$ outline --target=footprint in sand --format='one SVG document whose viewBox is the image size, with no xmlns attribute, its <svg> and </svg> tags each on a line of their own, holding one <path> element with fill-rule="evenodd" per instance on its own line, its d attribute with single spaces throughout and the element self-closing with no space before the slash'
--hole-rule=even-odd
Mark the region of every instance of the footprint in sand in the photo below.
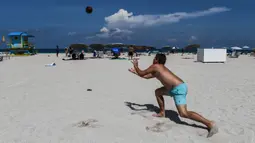
<svg viewBox="0 0 255 143">
<path fill-rule="evenodd" d="M 156 123 L 154 126 L 148 127 L 147 125 L 146 129 L 147 131 L 158 132 L 164 132 L 169 130 L 173 127 L 169 124 L 167 124 L 163 122 L 158 122 L 160 123 Z"/>
<path fill-rule="evenodd" d="M 95 123 L 99 122 L 95 119 L 87 119 L 89 120 L 81 121 L 79 122 L 73 125 L 73 126 L 81 128 L 86 127 L 95 128 L 100 126 Z"/>
<path fill-rule="evenodd" d="M 159 122 L 157 123 L 153 126 L 149 127 L 148 125 L 146 128 L 146 130 L 154 132 L 164 132 L 170 130 L 172 127 L 172 125 L 168 124 L 167 125 L 168 119 L 164 118 L 156 118 L 151 115 L 151 113 L 152 112 L 144 111 L 141 111 L 137 112 L 132 112 L 131 115 L 138 115 L 143 117 L 149 120 L 153 120 Z M 150 115 L 148 115 L 149 113 Z M 163 123 L 162 121 L 163 119 Z"/>
<path fill-rule="evenodd" d="M 169 121 L 169 119 L 167 118 L 160 117 L 162 118 L 157 117 L 153 117 L 151 112 L 145 111 L 140 111 L 138 112 L 131 112 L 131 115 L 138 115 L 144 118 L 149 120 L 153 120 L 159 122 L 163 122 L 161 121 L 165 122 Z"/>
<path fill-rule="evenodd" d="M 139 115 L 145 118 L 149 118 L 148 117 L 146 114 L 150 113 L 147 111 L 137 111 L 135 112 L 131 112 L 131 115 Z"/>
</svg>

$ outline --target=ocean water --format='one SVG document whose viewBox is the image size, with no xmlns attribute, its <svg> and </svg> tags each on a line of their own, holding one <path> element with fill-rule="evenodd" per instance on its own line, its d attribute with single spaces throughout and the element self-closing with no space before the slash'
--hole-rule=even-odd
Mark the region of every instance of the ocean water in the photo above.
<svg viewBox="0 0 255 143">
<path fill-rule="evenodd" d="M 34 49 L 38 52 L 36 53 L 56 53 L 56 49 Z M 65 53 L 65 50 L 63 49 L 59 49 L 60 54 L 61 53 Z M 4 49 L 0 49 L 0 52 L 4 52 L 5 50 Z"/>
<path fill-rule="evenodd" d="M 56 53 L 56 49 L 36 49 L 38 53 Z M 65 53 L 65 49 L 59 49 L 60 54 L 61 53 Z"/>
</svg>

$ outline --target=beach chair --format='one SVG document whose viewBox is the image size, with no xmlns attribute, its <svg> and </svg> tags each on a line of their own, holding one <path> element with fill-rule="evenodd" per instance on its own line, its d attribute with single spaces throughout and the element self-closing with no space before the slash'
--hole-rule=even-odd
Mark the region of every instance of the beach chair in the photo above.
<svg viewBox="0 0 255 143">
<path fill-rule="evenodd" d="M 189 54 L 185 54 L 185 56 L 181 59 L 194 59 L 195 58 L 195 54 L 191 53 L 187 53 Z"/>
<path fill-rule="evenodd" d="M 110 51 L 106 51 L 106 55 L 109 57 L 112 56 L 112 52 Z"/>
<path fill-rule="evenodd" d="M 10 52 L 0 52 L 0 54 L 3 58 L 8 59 L 10 59 Z"/>
<path fill-rule="evenodd" d="M 0 61 L 3 61 L 3 57 L 4 57 L 2 52 L 0 52 Z"/>
<path fill-rule="evenodd" d="M 104 52 L 102 51 L 98 51 L 97 56 L 99 58 L 104 58 Z"/>
</svg>

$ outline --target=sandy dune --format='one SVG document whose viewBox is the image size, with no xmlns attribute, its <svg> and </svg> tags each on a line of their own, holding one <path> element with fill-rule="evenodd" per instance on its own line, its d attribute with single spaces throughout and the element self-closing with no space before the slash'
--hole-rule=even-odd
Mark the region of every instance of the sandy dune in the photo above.
<svg viewBox="0 0 255 143">
<path fill-rule="evenodd" d="M 165 97 L 167 118 L 155 118 L 151 116 L 158 108 L 154 94 L 154 90 L 162 85 L 155 79 L 148 80 L 142 79 L 126 71 L 133 65 L 126 60 L 93 59 L 78 61 L 63 61 L 61 57 L 57 58 L 53 55 L 49 57 L 45 54 L 29 57 L 17 57 L 0 62 L 0 143 L 58 143 L 157 143 L 168 143 L 172 142 L 177 143 L 255 143 L 255 60 L 253 57 L 243 56 L 237 59 L 228 59 L 227 63 L 223 64 L 205 64 L 194 62 L 196 59 L 184 59 L 179 55 L 169 55 L 166 66 L 188 83 L 189 89 L 189 93 L 187 97 L 188 108 L 195 111 L 212 120 L 216 121 L 219 127 L 219 133 L 210 138 L 206 138 L 207 131 L 202 124 L 186 119 L 179 118 L 173 101 L 170 97 Z M 151 64 L 153 57 L 141 57 L 139 66 L 143 69 Z M 44 65 L 54 62 L 58 65 L 54 67 L 45 67 Z M 92 89 L 92 91 L 87 91 L 87 89 Z"/>
</svg>

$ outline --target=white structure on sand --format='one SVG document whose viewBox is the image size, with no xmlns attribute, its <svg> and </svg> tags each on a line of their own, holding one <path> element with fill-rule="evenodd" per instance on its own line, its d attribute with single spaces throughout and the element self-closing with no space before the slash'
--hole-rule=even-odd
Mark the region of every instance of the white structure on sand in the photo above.
<svg viewBox="0 0 255 143">
<path fill-rule="evenodd" d="M 226 60 L 227 53 L 226 49 L 213 49 L 215 48 L 209 49 L 201 49 L 199 48 L 197 52 L 197 61 L 200 62 L 206 63 L 221 62 L 223 63 L 227 61 Z"/>
</svg>

